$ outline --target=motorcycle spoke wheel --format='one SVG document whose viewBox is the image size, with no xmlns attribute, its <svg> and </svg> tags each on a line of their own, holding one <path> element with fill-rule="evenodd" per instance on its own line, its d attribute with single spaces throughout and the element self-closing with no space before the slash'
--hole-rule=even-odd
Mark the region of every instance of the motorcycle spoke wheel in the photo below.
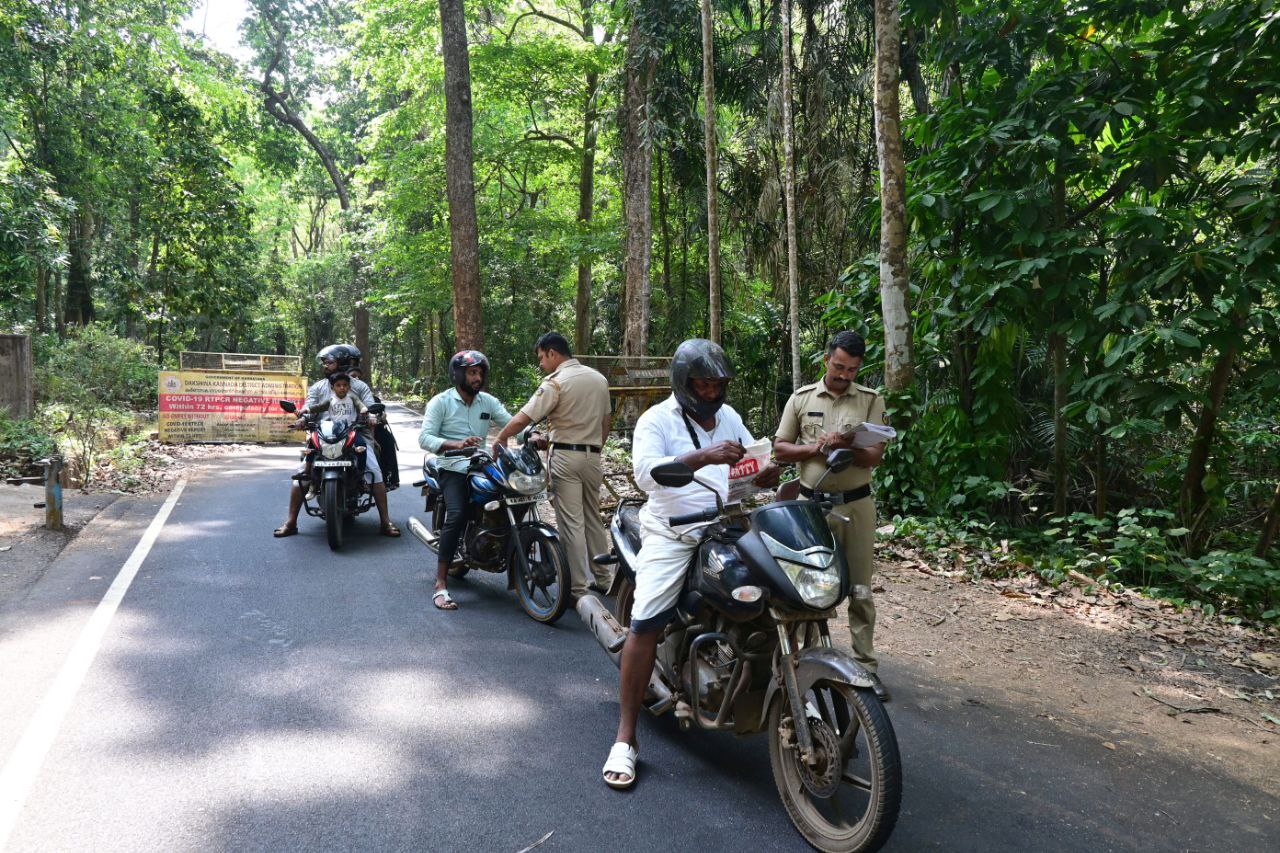
<svg viewBox="0 0 1280 853">
<path fill-rule="evenodd" d="M 539 533 L 523 535 L 521 544 L 528 567 L 527 574 L 514 555 L 517 594 L 526 613 L 537 621 L 549 624 L 558 620 L 569 606 L 570 584 L 567 558 L 558 542 Z"/>
<path fill-rule="evenodd" d="M 870 689 L 821 681 L 803 697 L 807 720 L 814 742 L 816 761 L 807 765 L 801 757 L 788 700 L 781 694 L 770 709 L 769 744 L 774 780 L 792 822 L 807 841 L 819 850 L 840 853 L 876 850 L 887 840 L 897 819 L 901 796 L 901 767 L 894 733 L 885 711 Z M 789 735 L 784 743 L 784 729 Z"/>
</svg>

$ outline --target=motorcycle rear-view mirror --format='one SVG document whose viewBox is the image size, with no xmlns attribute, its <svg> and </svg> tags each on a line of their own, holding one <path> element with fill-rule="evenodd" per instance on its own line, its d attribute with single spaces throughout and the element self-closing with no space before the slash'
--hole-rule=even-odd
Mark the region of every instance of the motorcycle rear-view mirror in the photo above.
<svg viewBox="0 0 1280 853">
<path fill-rule="evenodd" d="M 376 415 L 382 414 L 385 410 L 385 404 L 381 403 L 375 403 L 368 407 L 368 411 L 373 414 Z"/>
<path fill-rule="evenodd" d="M 694 482 L 694 471 L 683 462 L 673 461 L 653 468 L 650 473 L 654 480 L 660 485 L 670 487 L 682 487 Z"/>
<path fill-rule="evenodd" d="M 282 410 L 289 413 L 294 413 L 298 410 L 296 404 L 288 400 L 280 400 L 279 405 Z"/>
<path fill-rule="evenodd" d="M 831 472 L 838 472 L 850 466 L 854 460 L 854 455 L 852 449 L 838 449 L 831 452 L 827 457 L 827 465 Z"/>
</svg>

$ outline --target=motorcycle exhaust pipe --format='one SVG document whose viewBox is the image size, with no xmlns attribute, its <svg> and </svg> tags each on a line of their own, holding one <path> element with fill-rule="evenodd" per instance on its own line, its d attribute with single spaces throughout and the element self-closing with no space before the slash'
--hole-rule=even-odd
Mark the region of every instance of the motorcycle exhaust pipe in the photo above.
<svg viewBox="0 0 1280 853">
<path fill-rule="evenodd" d="M 592 595 L 586 595 L 578 600 L 576 608 L 581 618 L 616 665 L 620 664 L 620 653 L 625 642 L 627 631 L 607 608 L 602 600 Z M 649 681 L 644 701 L 647 708 L 651 713 L 660 714 L 670 709 L 675 702 L 675 697 L 671 689 L 660 677 L 656 668 Z"/>
<path fill-rule="evenodd" d="M 425 545 L 429 547 L 434 547 L 438 539 L 416 516 L 411 516 L 408 522 L 408 526 L 411 533 Z"/>
<path fill-rule="evenodd" d="M 592 632 L 599 643 L 611 657 L 615 657 L 621 650 L 625 642 L 627 632 L 607 608 L 602 600 L 593 595 L 588 594 L 579 598 L 576 607 L 580 617 Z"/>
</svg>

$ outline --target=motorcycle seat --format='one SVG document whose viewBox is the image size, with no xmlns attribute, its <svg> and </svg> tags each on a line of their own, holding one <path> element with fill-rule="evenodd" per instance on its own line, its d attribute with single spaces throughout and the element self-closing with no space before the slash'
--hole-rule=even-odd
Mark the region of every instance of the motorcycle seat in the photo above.
<svg viewBox="0 0 1280 853">
<path fill-rule="evenodd" d="M 434 479 L 439 479 L 439 462 L 438 457 L 432 456 L 425 461 L 423 468 L 425 475 Z"/>
</svg>

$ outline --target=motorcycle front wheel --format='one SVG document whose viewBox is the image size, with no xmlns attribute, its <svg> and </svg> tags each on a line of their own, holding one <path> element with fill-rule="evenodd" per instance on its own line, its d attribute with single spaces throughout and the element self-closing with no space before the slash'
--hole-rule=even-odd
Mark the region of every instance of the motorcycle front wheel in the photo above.
<svg viewBox="0 0 1280 853">
<path fill-rule="evenodd" d="M 784 692 L 779 692 L 770 708 L 768 729 L 769 751 L 774 781 L 793 825 L 812 846 L 826 853 L 849 853 L 878 850 L 890 836 L 897 819 L 901 798 L 902 770 L 895 736 L 886 712 L 872 690 L 834 682 L 818 682 L 805 696 L 806 720 L 814 745 L 814 761 L 805 763 L 796 742 L 790 704 Z"/>
<path fill-rule="evenodd" d="M 325 520 L 328 544 L 331 550 L 339 550 L 343 543 L 343 524 L 345 512 L 345 505 L 342 482 L 336 478 L 323 481 L 323 493 L 321 499 L 321 505 Z"/>
<path fill-rule="evenodd" d="M 513 555 L 516 589 L 522 608 L 534 620 L 547 624 L 556 622 L 568 607 L 571 591 L 568 561 L 559 542 L 537 529 L 526 531 L 516 531 L 521 540 L 517 547 L 523 547 L 528 570 L 524 570 L 517 555 Z"/>
</svg>

